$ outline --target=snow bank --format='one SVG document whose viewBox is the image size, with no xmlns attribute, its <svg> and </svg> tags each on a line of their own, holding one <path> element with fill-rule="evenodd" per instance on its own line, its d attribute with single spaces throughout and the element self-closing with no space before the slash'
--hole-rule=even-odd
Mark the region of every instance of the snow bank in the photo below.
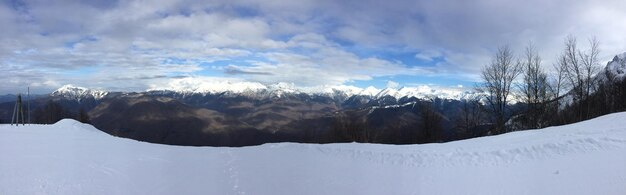
<svg viewBox="0 0 626 195">
<path fill-rule="evenodd" d="M 85 131 L 94 132 L 98 133 L 105 134 L 105 133 L 97 129 L 91 125 L 82 123 L 78 121 L 71 119 L 63 119 L 52 125 L 56 127 L 53 129 L 58 129 L 61 131 L 66 131 L 70 130 L 79 131 Z"/>
<path fill-rule="evenodd" d="M 406 145 L 401 146 L 370 144 L 330 144 L 324 145 L 285 143 L 239 148 L 189 147 L 160 145 L 109 136 L 90 126 L 71 120 L 63 120 L 53 125 L 12 126 L 0 125 L 0 194 L 626 194 L 626 113 L 618 113 L 575 124 L 440 144 Z"/>
</svg>

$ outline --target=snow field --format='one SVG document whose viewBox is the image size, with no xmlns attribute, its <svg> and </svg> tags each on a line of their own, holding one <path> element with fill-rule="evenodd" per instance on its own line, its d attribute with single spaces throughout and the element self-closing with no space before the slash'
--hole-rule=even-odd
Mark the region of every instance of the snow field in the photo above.
<svg viewBox="0 0 626 195">
<path fill-rule="evenodd" d="M 63 120 L 53 125 L 41 125 L 19 126 L 0 125 L 0 194 L 626 194 L 626 113 L 617 113 L 574 124 L 537 130 L 520 131 L 501 135 L 440 144 L 404 145 L 361 144 L 355 143 L 318 145 L 314 144 L 281 143 L 239 148 L 217 147 L 194 147 L 159 145 L 110 136 L 90 126 L 71 120 Z"/>
</svg>

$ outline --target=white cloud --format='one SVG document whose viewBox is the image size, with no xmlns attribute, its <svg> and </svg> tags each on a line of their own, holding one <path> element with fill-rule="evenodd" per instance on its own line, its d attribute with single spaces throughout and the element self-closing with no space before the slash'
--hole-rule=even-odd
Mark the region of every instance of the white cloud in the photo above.
<svg viewBox="0 0 626 195">
<path fill-rule="evenodd" d="M 261 82 L 289 82 L 304 86 L 333 85 L 339 85 L 350 81 L 359 80 L 369 80 L 375 77 L 397 75 L 401 74 L 408 75 L 413 75 L 427 70 L 411 68 L 403 64 L 373 57 L 369 57 L 363 58 L 344 50 L 337 45 L 329 41 L 323 36 L 315 34 L 306 34 L 293 37 L 287 42 L 291 48 L 306 50 L 306 54 L 298 54 L 283 51 L 279 52 L 269 52 L 261 54 L 270 62 L 255 62 L 250 66 L 237 66 L 238 69 L 250 72 L 266 72 L 271 74 L 257 74 L 249 75 L 249 79 Z"/>
<path fill-rule="evenodd" d="M 425 51 L 421 51 L 414 56 L 418 59 L 419 59 L 427 61 L 431 61 L 435 59 L 434 58 L 442 57 L 443 55 L 442 53 L 436 50 L 423 50 Z"/>
<path fill-rule="evenodd" d="M 17 73 L 1 78 L 0 82 L 27 84 L 31 82 L 47 88 L 53 85 L 43 85 L 47 81 L 54 81 L 58 84 L 72 83 L 104 88 L 145 89 L 155 82 L 177 75 L 193 75 L 203 71 L 226 71 L 223 67 L 210 68 L 212 62 L 234 59 L 251 63 L 232 64 L 242 72 L 270 74 L 235 74 L 230 76 L 260 82 L 289 82 L 307 86 L 344 84 L 348 82 L 402 74 L 452 77 L 468 81 L 478 81 L 479 68 L 489 62 L 496 47 L 507 44 L 519 52 L 528 41 L 534 41 L 548 68 L 562 48 L 563 39 L 568 33 L 577 36 L 583 48 L 585 38 L 595 35 L 601 41 L 602 59 L 607 60 L 617 53 L 626 52 L 626 23 L 621 22 L 626 16 L 626 2 L 614 0 L 600 2 L 588 0 L 573 2 L 564 0 L 550 1 L 455 1 L 318 1 L 310 0 L 291 2 L 273 0 L 260 2 L 240 1 L 190 1 L 180 0 L 152 3 L 132 1 L 79 2 L 27 1 L 18 9 L 11 3 L 0 3 L 0 66 L 3 71 Z M 390 51 L 415 52 L 415 58 L 428 61 L 439 58 L 444 60 L 433 67 L 422 67 L 386 59 L 380 55 Z M 94 67 L 98 69 L 68 78 L 68 72 L 77 72 Z M 162 64 L 166 59 L 183 59 L 174 63 Z M 253 13 L 242 13 L 238 8 L 250 9 Z M 12 92 L 7 88 L 2 88 L 0 93 Z M 129 78 L 123 82 L 117 78 Z"/>
</svg>

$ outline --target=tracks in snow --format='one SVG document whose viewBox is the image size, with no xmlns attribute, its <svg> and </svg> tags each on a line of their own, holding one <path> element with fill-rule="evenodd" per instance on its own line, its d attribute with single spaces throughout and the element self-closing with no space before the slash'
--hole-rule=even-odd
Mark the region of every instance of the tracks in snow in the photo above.
<svg viewBox="0 0 626 195">
<path fill-rule="evenodd" d="M 235 162 L 236 158 L 234 154 L 233 153 L 233 149 L 231 148 L 227 148 L 229 149 L 226 149 L 225 155 L 227 159 L 225 164 L 227 168 L 223 171 L 227 174 L 229 183 L 232 187 L 233 192 L 236 194 L 243 195 L 247 193 L 241 188 L 240 184 L 239 171 Z"/>
<path fill-rule="evenodd" d="M 394 165 L 415 167 L 438 166 L 444 167 L 466 165 L 478 166 L 487 164 L 490 165 L 496 165 L 520 162 L 531 160 L 539 160 L 559 156 L 578 153 L 584 153 L 603 150 L 610 150 L 626 147 L 626 140 L 606 137 L 592 138 L 591 137 L 562 140 L 554 143 L 540 143 L 528 145 L 522 145 L 516 144 L 495 146 L 491 149 L 451 147 L 446 153 L 439 149 L 435 152 L 431 152 L 425 147 L 422 149 L 417 149 L 412 152 L 394 152 L 387 150 L 374 150 L 356 149 L 352 147 L 340 147 L 329 145 L 323 145 L 310 147 L 308 149 L 338 158 L 369 162 L 384 165 Z"/>
</svg>

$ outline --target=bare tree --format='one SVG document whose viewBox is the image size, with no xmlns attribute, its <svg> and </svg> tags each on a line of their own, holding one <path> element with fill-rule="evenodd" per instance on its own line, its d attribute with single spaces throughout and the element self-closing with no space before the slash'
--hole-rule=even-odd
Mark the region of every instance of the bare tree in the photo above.
<svg viewBox="0 0 626 195">
<path fill-rule="evenodd" d="M 455 130 L 456 128 L 458 134 L 463 135 L 463 137 L 474 136 L 474 132 L 470 132 L 480 125 L 483 119 L 483 109 L 481 104 L 478 98 L 474 99 L 470 99 L 462 100 L 462 105 L 459 109 L 459 115 L 456 121 L 456 125 Z"/>
<path fill-rule="evenodd" d="M 553 66 L 554 76 L 550 85 L 551 92 L 552 96 L 551 105 L 551 114 L 556 115 L 552 119 L 552 124 L 561 124 L 566 123 L 560 113 L 561 102 L 562 104 L 561 100 L 564 90 L 568 87 L 567 76 L 567 57 L 564 55 L 560 55 L 556 62 Z"/>
<path fill-rule="evenodd" d="M 558 100 L 562 94 L 564 89 L 565 87 L 566 89 L 567 80 L 566 82 L 567 76 L 567 59 L 564 54 L 558 57 L 557 63 L 553 64 L 553 68 L 555 72 L 555 76 L 552 87 L 554 97 L 553 98 Z"/>
<path fill-rule="evenodd" d="M 494 133 L 503 133 L 505 130 L 505 113 L 508 103 L 512 85 L 516 77 L 520 74 L 521 70 L 519 62 L 514 62 L 514 56 L 512 51 L 506 46 L 499 48 L 491 63 L 482 69 L 482 78 L 484 82 L 482 88 L 482 90 L 487 92 L 487 100 L 490 105 L 496 120 L 495 125 Z"/>
<path fill-rule="evenodd" d="M 547 75 L 541 66 L 541 59 L 536 49 L 531 42 L 525 49 L 525 53 L 522 57 L 522 63 L 521 61 L 523 76 L 523 82 L 520 84 L 521 98 L 526 104 L 528 108 L 524 116 L 524 126 L 527 128 L 540 128 L 547 125 L 545 120 L 546 104 L 550 100 L 549 89 L 549 85 Z"/>
<path fill-rule="evenodd" d="M 600 66 L 598 57 L 599 53 L 599 41 L 595 37 L 589 38 L 589 44 L 590 48 L 587 52 L 580 51 L 578 52 L 582 63 L 585 75 L 584 91 L 585 97 L 584 104 L 586 112 L 585 119 L 589 118 L 590 107 L 589 98 L 593 91 L 595 86 L 596 86 L 592 77 L 596 75 L 600 71 Z"/>
<path fill-rule="evenodd" d="M 577 111 L 577 120 L 582 120 L 589 117 L 589 97 L 592 91 L 593 83 L 592 77 L 598 73 L 599 69 L 599 63 L 598 59 L 599 51 L 599 43 L 596 38 L 592 38 L 589 40 L 590 44 L 590 49 L 587 51 L 581 51 L 577 46 L 577 39 L 570 34 L 565 41 L 565 50 L 563 56 L 568 80 L 572 87 L 575 102 L 578 106 Z"/>
</svg>

